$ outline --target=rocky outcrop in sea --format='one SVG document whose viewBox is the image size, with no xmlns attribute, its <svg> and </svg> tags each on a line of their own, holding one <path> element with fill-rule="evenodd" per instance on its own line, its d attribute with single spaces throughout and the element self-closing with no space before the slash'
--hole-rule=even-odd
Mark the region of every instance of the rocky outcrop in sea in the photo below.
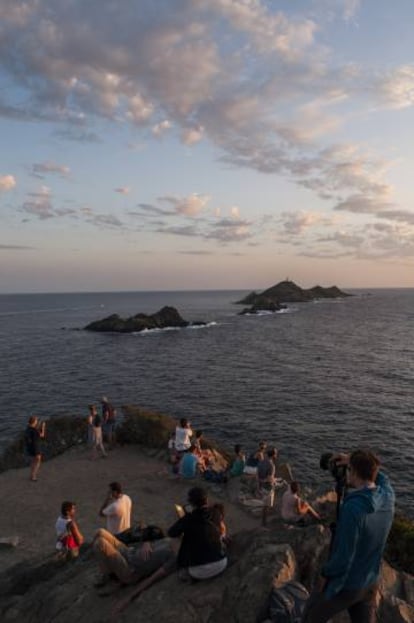
<svg viewBox="0 0 414 623">
<path fill-rule="evenodd" d="M 318 285 L 310 289 L 303 289 L 292 281 L 286 279 L 260 293 L 252 292 L 242 299 L 235 303 L 252 306 L 249 308 L 245 308 L 240 314 L 257 313 L 261 311 L 279 311 L 285 307 L 284 303 L 289 303 L 308 302 L 320 299 L 327 299 L 344 298 L 352 295 L 344 292 L 336 286 L 324 287 Z"/>
<path fill-rule="evenodd" d="M 184 320 L 176 309 L 170 306 L 165 306 L 154 314 L 149 315 L 142 313 L 123 319 L 117 314 L 113 314 L 103 319 L 91 322 L 83 328 L 88 331 L 105 332 L 128 333 L 139 332 L 146 330 L 173 328 L 184 328 L 190 326 L 205 326 L 205 322 L 191 322 Z"/>
</svg>

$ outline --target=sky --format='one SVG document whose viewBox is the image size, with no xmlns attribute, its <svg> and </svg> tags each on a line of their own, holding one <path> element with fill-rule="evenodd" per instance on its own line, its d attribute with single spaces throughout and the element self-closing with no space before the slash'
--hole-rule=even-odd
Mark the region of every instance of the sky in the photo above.
<svg viewBox="0 0 414 623">
<path fill-rule="evenodd" d="M 288 277 L 303 287 L 337 285 L 341 287 L 414 287 L 414 140 L 414 46 L 412 40 L 413 0 L 209 0 L 0 0 L 0 293 L 134 290 L 261 289 Z"/>
</svg>

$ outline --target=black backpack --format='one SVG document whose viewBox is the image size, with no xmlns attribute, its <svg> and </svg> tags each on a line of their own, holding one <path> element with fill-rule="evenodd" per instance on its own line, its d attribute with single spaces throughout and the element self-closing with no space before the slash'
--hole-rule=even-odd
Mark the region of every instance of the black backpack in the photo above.
<svg viewBox="0 0 414 623">
<path fill-rule="evenodd" d="M 145 541 L 153 541 L 161 539 L 165 537 L 164 531 L 159 527 L 155 525 L 149 525 L 145 527 L 138 526 L 134 526 L 116 535 L 116 538 L 122 542 L 126 545 L 128 545 Z"/>
<path fill-rule="evenodd" d="M 273 588 L 270 595 L 269 606 L 269 617 L 272 623 L 299 623 L 301 622 L 306 603 L 309 597 L 308 590 L 300 583 L 295 581 L 291 581 L 284 584 L 279 588 Z"/>
</svg>

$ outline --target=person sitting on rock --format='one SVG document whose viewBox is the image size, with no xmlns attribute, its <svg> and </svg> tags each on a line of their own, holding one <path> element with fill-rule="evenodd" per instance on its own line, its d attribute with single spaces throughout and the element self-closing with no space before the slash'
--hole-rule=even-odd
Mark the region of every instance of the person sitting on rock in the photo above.
<svg viewBox="0 0 414 623">
<path fill-rule="evenodd" d="M 74 502 L 68 501 L 62 502 L 61 510 L 61 514 L 58 518 L 55 526 L 57 538 L 56 544 L 56 548 L 59 558 L 69 559 L 76 558 L 79 553 L 79 549 L 84 540 L 75 520 L 76 507 Z"/>
<path fill-rule="evenodd" d="M 206 491 L 200 487 L 194 487 L 188 491 L 188 501 L 192 508 L 191 512 L 187 512 L 167 531 L 170 537 L 182 537 L 177 559 L 177 565 L 179 569 L 179 577 L 184 580 L 190 578 L 201 580 L 214 577 L 222 573 L 227 566 L 227 558 L 222 538 L 222 534 L 225 529 L 223 514 L 209 505 Z"/>
<path fill-rule="evenodd" d="M 191 442 L 191 438 L 193 434 L 190 424 L 186 418 L 181 418 L 180 421 L 179 426 L 176 427 L 175 434 L 175 448 L 178 453 L 182 453 L 189 449 Z"/>
<path fill-rule="evenodd" d="M 191 445 L 187 451 L 182 457 L 180 461 L 179 468 L 179 475 L 184 478 L 188 479 L 195 478 L 199 470 L 202 469 L 198 456 L 196 454 L 196 445 Z"/>
<path fill-rule="evenodd" d="M 281 505 L 281 516 L 286 522 L 295 524 L 300 523 L 304 524 L 304 521 L 307 516 L 319 520 L 321 519 L 320 515 L 314 510 L 312 506 L 299 497 L 299 485 L 297 481 L 292 481 L 282 496 Z"/>
<path fill-rule="evenodd" d="M 113 576 L 123 585 L 133 584 L 140 582 L 130 597 L 136 596 L 143 590 L 158 580 L 164 577 L 175 569 L 176 557 L 171 539 L 165 538 L 151 542 L 147 541 L 139 543 L 132 547 L 127 546 L 105 529 L 99 529 L 94 537 L 93 550 L 99 564 L 102 575 L 94 585 L 98 588 L 102 587 L 110 581 Z"/>
<path fill-rule="evenodd" d="M 132 502 L 130 497 L 123 493 L 121 484 L 118 482 L 110 482 L 108 493 L 99 511 L 100 516 L 106 517 L 107 529 L 112 534 L 116 535 L 130 528 L 131 522 L 131 516 Z"/>
<path fill-rule="evenodd" d="M 265 441 L 261 441 L 256 451 L 249 455 L 247 459 L 245 468 L 243 473 L 255 475 L 257 474 L 257 468 L 260 461 L 264 460 L 267 444 Z"/>
<path fill-rule="evenodd" d="M 234 447 L 235 458 L 234 459 L 232 465 L 230 469 L 230 476 L 242 476 L 246 463 L 246 459 L 244 454 L 242 451 L 242 447 L 240 444 L 236 444 Z"/>
</svg>

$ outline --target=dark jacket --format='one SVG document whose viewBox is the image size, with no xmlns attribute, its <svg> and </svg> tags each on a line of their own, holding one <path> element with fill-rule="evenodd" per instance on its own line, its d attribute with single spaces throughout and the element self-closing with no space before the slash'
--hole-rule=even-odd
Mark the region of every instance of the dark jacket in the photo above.
<svg viewBox="0 0 414 623">
<path fill-rule="evenodd" d="M 225 557 L 221 537 L 218 517 L 210 507 L 203 507 L 186 514 L 175 523 L 168 531 L 168 537 L 178 537 L 182 535 L 182 540 L 177 559 L 177 563 L 178 567 L 185 567 L 201 565 L 218 561 Z"/>
<path fill-rule="evenodd" d="M 362 589 L 376 583 L 378 579 L 381 561 L 388 534 L 393 520 L 395 495 L 387 476 L 380 472 L 376 481 L 376 487 L 359 489 L 350 492 L 345 498 L 340 511 L 332 552 L 328 561 L 322 569 L 322 575 L 328 579 L 328 583 L 325 593 L 326 597 L 331 598 L 342 590 L 353 590 Z"/>
</svg>

